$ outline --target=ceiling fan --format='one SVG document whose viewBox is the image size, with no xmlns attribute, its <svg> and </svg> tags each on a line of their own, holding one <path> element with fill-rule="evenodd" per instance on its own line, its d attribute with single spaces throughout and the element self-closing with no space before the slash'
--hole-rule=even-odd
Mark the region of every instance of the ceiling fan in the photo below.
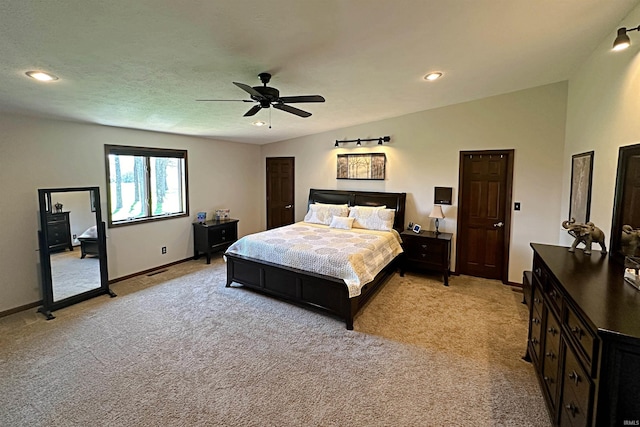
<svg viewBox="0 0 640 427">
<path fill-rule="evenodd" d="M 319 95 L 293 96 L 288 96 L 280 97 L 279 90 L 275 88 L 267 86 L 271 78 L 271 74 L 265 72 L 258 75 L 263 85 L 252 87 L 243 83 L 233 82 L 236 86 L 249 93 L 251 100 L 234 100 L 212 99 L 200 99 L 195 101 L 226 101 L 253 102 L 257 103 L 243 115 L 246 117 L 254 115 L 263 108 L 267 108 L 271 107 L 305 118 L 313 115 L 306 111 L 291 106 L 286 104 L 295 103 L 325 102 L 325 98 Z"/>
</svg>

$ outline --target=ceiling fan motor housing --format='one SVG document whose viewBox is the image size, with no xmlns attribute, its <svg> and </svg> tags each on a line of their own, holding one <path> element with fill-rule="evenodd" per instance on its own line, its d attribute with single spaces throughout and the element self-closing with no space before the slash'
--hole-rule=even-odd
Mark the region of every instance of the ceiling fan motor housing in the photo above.
<svg viewBox="0 0 640 427">
<path fill-rule="evenodd" d="M 271 87 L 263 86 L 257 86 L 252 88 L 259 93 L 265 98 L 267 98 L 269 102 L 273 102 L 279 100 L 279 90 Z M 259 102 L 262 100 L 257 97 L 252 95 L 251 98 Z"/>
</svg>

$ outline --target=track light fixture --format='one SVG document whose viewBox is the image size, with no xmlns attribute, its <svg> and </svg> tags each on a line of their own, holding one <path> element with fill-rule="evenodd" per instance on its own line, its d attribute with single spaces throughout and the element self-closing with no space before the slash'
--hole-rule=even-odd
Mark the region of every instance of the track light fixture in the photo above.
<svg viewBox="0 0 640 427">
<path fill-rule="evenodd" d="M 636 31 L 640 30 L 640 26 L 628 29 L 626 27 L 622 27 L 617 30 L 617 36 L 613 44 L 613 50 L 618 51 L 625 49 L 630 46 L 631 42 L 627 32 L 632 31 Z"/>
<path fill-rule="evenodd" d="M 383 137 L 367 139 L 361 139 L 361 138 L 350 140 L 336 140 L 334 146 L 335 147 L 339 147 L 341 143 L 356 142 L 356 146 L 362 146 L 362 142 L 374 141 L 378 141 L 378 145 L 383 145 L 383 142 L 389 142 L 390 140 L 390 136 L 383 136 Z"/>
</svg>

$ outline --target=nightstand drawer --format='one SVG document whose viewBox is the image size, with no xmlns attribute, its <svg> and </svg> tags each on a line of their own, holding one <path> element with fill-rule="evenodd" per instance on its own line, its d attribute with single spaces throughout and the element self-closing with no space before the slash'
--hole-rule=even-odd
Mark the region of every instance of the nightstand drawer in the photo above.
<svg viewBox="0 0 640 427">
<path fill-rule="evenodd" d="M 210 246 L 216 246 L 220 244 L 225 243 L 234 242 L 237 238 L 237 229 L 235 224 L 230 224 L 222 227 L 209 229 L 208 232 L 209 236 L 208 241 Z"/>
<path fill-rule="evenodd" d="M 435 240 L 435 239 L 430 240 L 424 239 L 420 240 L 414 239 L 407 239 L 405 247 L 407 254 L 410 258 L 421 259 L 427 257 L 442 256 L 445 252 L 447 242 Z"/>
</svg>

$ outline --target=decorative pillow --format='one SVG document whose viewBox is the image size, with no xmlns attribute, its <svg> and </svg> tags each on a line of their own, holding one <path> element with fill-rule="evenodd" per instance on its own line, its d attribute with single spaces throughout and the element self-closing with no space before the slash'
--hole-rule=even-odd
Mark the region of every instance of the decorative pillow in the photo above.
<svg viewBox="0 0 640 427">
<path fill-rule="evenodd" d="M 395 215 L 395 210 L 377 207 L 373 207 L 353 206 L 349 213 L 349 217 L 354 218 L 353 228 L 361 228 L 373 230 L 390 231 L 393 227 Z"/>
<path fill-rule="evenodd" d="M 347 217 L 333 216 L 330 225 L 331 228 L 345 229 L 347 230 L 351 229 L 354 221 L 354 218 Z"/>
<path fill-rule="evenodd" d="M 78 237 L 80 238 L 97 238 L 97 227 L 95 226 L 93 226 L 89 228 Z"/>
<path fill-rule="evenodd" d="M 347 217 L 349 211 L 347 205 L 335 205 L 315 204 L 311 204 L 307 213 L 304 219 L 305 222 L 328 225 L 330 225 L 331 221 L 334 216 L 341 217 Z"/>
</svg>

